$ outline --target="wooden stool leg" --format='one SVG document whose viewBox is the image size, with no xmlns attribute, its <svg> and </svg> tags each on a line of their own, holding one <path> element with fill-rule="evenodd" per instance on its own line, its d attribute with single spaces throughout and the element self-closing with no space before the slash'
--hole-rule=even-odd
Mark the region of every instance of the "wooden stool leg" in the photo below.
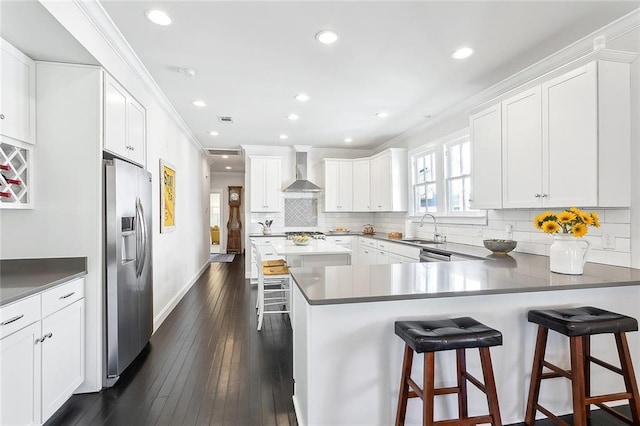
<svg viewBox="0 0 640 426">
<path fill-rule="evenodd" d="M 546 327 L 538 326 L 536 344 L 533 361 L 531 378 L 526 411 L 525 422 L 526 426 L 533 426 L 535 421 L 536 409 L 539 396 L 542 372 L 547 340 L 548 330 Z"/>
<path fill-rule="evenodd" d="M 435 377 L 435 353 L 431 352 L 425 352 L 424 355 L 423 388 L 423 426 L 432 426 L 434 423 Z"/>
<path fill-rule="evenodd" d="M 583 342 L 582 336 L 578 336 L 576 337 L 570 337 L 570 348 L 572 387 L 573 409 L 573 425 L 586 425 L 585 400 L 585 386 Z"/>
<path fill-rule="evenodd" d="M 626 389 L 626 391 L 632 394 L 632 397 L 629 401 L 630 409 L 634 426 L 635 425 L 640 425 L 640 397 L 631 358 L 625 333 L 616 333 L 615 336 L 617 346 Z"/>
<path fill-rule="evenodd" d="M 465 349 L 456 349 L 457 369 L 457 386 L 459 390 L 458 397 L 458 404 L 459 418 L 463 419 L 468 417 L 467 386 L 467 381 L 464 375 L 466 372 L 466 364 Z"/>
<path fill-rule="evenodd" d="M 409 391 L 409 387 L 407 379 L 411 375 L 413 356 L 413 349 L 407 344 L 405 344 L 405 348 L 403 362 L 399 395 L 397 412 L 395 425 L 400 426 L 404 425 Z"/>
<path fill-rule="evenodd" d="M 490 351 L 488 347 L 479 347 L 480 357 L 483 373 L 485 387 L 490 416 L 492 417 L 492 426 L 502 426 L 499 406 L 495 381 L 490 354 Z"/>
<path fill-rule="evenodd" d="M 589 398 L 591 395 L 590 388 L 591 390 L 591 380 L 590 369 L 591 363 L 589 359 L 590 355 L 590 335 L 586 335 L 582 337 L 583 348 L 584 380 L 584 388 L 585 398 Z M 588 421 L 591 417 L 591 412 L 590 405 L 587 405 L 585 409 L 586 417 Z"/>
</svg>

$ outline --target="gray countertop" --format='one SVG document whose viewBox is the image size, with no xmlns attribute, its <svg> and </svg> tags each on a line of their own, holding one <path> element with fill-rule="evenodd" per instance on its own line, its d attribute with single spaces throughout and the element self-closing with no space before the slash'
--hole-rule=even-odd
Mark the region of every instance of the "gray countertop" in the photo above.
<svg viewBox="0 0 640 426">
<path fill-rule="evenodd" d="M 76 257 L 72 258 L 56 258 L 0 260 L 0 306 L 13 302 L 70 280 L 87 274 L 86 257 Z"/>
<path fill-rule="evenodd" d="M 319 305 L 465 296 L 605 287 L 610 286 L 640 285 L 640 269 L 636 269 L 591 263 L 586 263 L 583 275 L 566 275 L 549 272 L 549 257 L 518 253 L 506 255 L 494 255 L 481 247 L 447 243 L 445 249 L 458 253 L 482 257 L 487 260 L 475 260 L 452 262 L 434 262 L 406 264 L 335 266 L 323 268 L 291 268 L 291 275 L 310 305 Z M 444 249 L 446 245 L 438 245 Z"/>
</svg>

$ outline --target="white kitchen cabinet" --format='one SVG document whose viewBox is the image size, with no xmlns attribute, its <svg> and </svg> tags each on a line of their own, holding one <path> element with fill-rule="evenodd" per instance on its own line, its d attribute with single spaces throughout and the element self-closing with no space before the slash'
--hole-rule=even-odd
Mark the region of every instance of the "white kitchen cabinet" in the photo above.
<svg viewBox="0 0 640 426">
<path fill-rule="evenodd" d="M 4 137 L 23 142 L 31 144 L 35 144 L 36 123 L 35 118 L 36 113 L 35 98 L 35 62 L 4 40 L 0 38 L 0 85 L 1 89 L 0 104 L 0 136 Z"/>
<path fill-rule="evenodd" d="M 627 207 L 630 202 L 630 139 L 629 126 L 630 120 L 629 65 L 623 62 L 601 60 L 591 62 L 555 77 L 502 102 L 502 162 L 503 208 L 558 208 L 574 206 L 591 207 Z"/>
<path fill-rule="evenodd" d="M 334 159 L 324 159 L 325 186 L 324 188 L 325 202 L 324 210 L 327 212 L 349 212 L 353 210 L 353 165 L 352 160 Z"/>
<path fill-rule="evenodd" d="M 276 212 L 281 211 L 281 157 L 250 156 L 250 180 L 251 184 L 250 193 L 250 206 L 251 212 Z"/>
<path fill-rule="evenodd" d="M 499 103 L 470 116 L 471 162 L 471 178 L 472 186 L 470 203 L 473 209 L 502 209 L 502 129 L 501 104 Z"/>
<path fill-rule="evenodd" d="M 0 425 L 21 425 L 40 424 L 41 355 L 39 343 L 35 343 L 41 336 L 41 330 L 40 321 L 25 326 L 7 337 L 0 339 Z"/>
<path fill-rule="evenodd" d="M 390 252 L 388 253 L 388 257 L 387 259 L 389 264 L 394 264 L 415 263 L 419 263 L 421 259 L 417 258 L 417 259 L 412 257 L 404 256 Z"/>
<path fill-rule="evenodd" d="M 391 148 L 370 158 L 370 189 L 371 211 L 407 211 L 408 187 L 407 162 L 407 155 L 406 150 L 398 148 Z"/>
<path fill-rule="evenodd" d="M 84 342 L 85 338 L 84 325 L 84 299 L 81 299 L 42 320 L 42 336 L 51 336 L 42 342 L 42 413 L 43 419 L 47 419 L 57 411 L 72 394 L 75 389 L 84 381 L 85 372 L 84 353 Z"/>
<path fill-rule="evenodd" d="M 541 202 L 542 154 L 541 99 L 541 89 L 539 85 L 533 88 L 520 93 L 502 102 L 502 138 L 503 208 L 510 208 L 539 207 Z"/>
<path fill-rule="evenodd" d="M 361 264 L 382 264 L 405 263 L 416 263 L 420 262 L 420 254 L 421 248 L 403 243 L 398 243 L 380 239 L 364 237 L 359 237 L 359 244 L 358 262 Z"/>
<path fill-rule="evenodd" d="M 85 347 L 84 278 L 79 278 L 60 285 L 33 296 L 15 302 L 0 308 L 0 424 L 43 424 L 71 395 L 84 380 L 85 374 Z"/>
<path fill-rule="evenodd" d="M 146 135 L 146 112 L 143 106 L 131 95 L 109 74 L 105 73 L 104 80 L 104 149 L 113 154 L 141 165 L 145 167 Z"/>
<path fill-rule="evenodd" d="M 353 160 L 353 211 L 358 212 L 367 212 L 371 211 L 371 196 L 370 187 L 371 189 L 370 161 L 367 157 L 363 159 L 359 159 Z"/>
</svg>

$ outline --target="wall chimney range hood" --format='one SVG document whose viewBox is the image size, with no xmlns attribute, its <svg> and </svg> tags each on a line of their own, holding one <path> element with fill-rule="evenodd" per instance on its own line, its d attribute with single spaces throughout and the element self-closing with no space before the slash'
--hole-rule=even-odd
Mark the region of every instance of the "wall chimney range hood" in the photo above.
<svg viewBox="0 0 640 426">
<path fill-rule="evenodd" d="M 320 192 L 323 190 L 313 183 L 307 180 L 307 152 L 298 151 L 296 154 L 296 180 L 290 185 L 283 189 L 283 192 L 298 192 L 315 193 Z"/>
</svg>

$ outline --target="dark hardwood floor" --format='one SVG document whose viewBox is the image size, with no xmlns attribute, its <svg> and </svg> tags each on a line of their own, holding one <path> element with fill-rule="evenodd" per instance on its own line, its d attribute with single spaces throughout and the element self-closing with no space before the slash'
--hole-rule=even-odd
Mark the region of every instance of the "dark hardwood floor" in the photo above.
<svg viewBox="0 0 640 426">
<path fill-rule="evenodd" d="M 244 278 L 244 257 L 237 254 L 233 263 L 213 263 L 186 295 L 153 336 L 144 351 L 125 372 L 115 386 L 98 393 L 73 396 L 46 424 L 53 425 L 297 425 L 292 402 L 293 383 L 292 376 L 292 339 L 290 325 L 285 315 L 267 315 L 261 332 L 256 332 L 255 309 L 256 288 L 247 285 Z"/>
<path fill-rule="evenodd" d="M 143 352 L 126 371 L 115 386 L 98 393 L 74 395 L 45 425 L 191 425 L 297 425 L 292 402 L 292 339 L 290 325 L 285 315 L 267 315 L 261 332 L 256 332 L 255 307 L 256 289 L 247 285 L 244 279 L 244 257 L 237 255 L 233 263 L 213 263 L 178 305 L 154 335 Z M 609 426 L 622 424 L 606 414 L 594 411 L 592 421 L 593 426 Z M 553 425 L 548 419 L 536 422 L 538 426 Z M 628 405 L 620 410 L 629 415 Z M 564 420 L 571 422 L 571 416 L 565 416 Z"/>
</svg>

